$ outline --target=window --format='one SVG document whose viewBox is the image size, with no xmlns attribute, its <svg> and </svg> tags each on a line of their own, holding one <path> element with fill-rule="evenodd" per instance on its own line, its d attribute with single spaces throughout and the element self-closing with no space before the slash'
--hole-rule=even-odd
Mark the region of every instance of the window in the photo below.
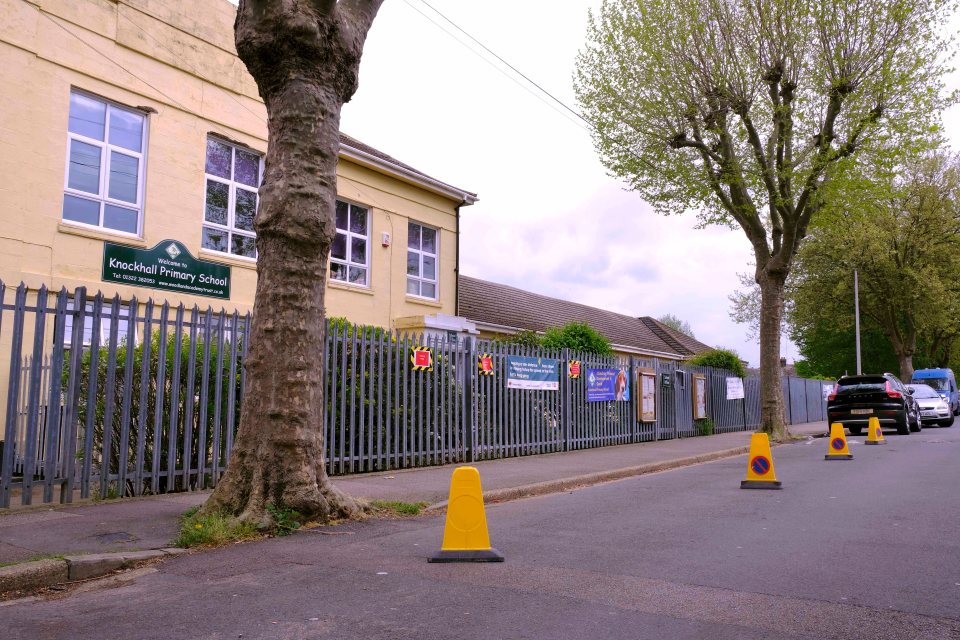
<svg viewBox="0 0 960 640">
<path fill-rule="evenodd" d="M 258 190 L 262 175 L 262 156 L 254 152 L 240 148 L 210 136 L 207 141 L 205 171 L 205 203 L 202 233 L 202 248 L 249 258 L 256 258 L 255 234 L 253 224 L 258 204 Z"/>
<path fill-rule="evenodd" d="M 407 283 L 407 294 L 437 300 L 437 276 L 438 230 L 409 221 L 408 226 Z"/>
<path fill-rule="evenodd" d="M 136 343 L 136 327 L 130 328 L 131 311 L 128 304 L 122 302 L 119 307 L 117 332 L 118 344 L 124 343 L 130 333 L 134 334 L 133 339 Z M 110 341 L 112 304 L 109 300 L 103 302 L 99 335 L 99 347 L 107 346 Z M 83 316 L 82 346 L 87 347 L 92 345 L 94 317 L 94 302 L 87 302 Z M 67 301 L 67 313 L 64 317 L 64 346 L 68 348 L 71 346 L 74 323 L 74 301 Z"/>
<path fill-rule="evenodd" d="M 336 235 L 331 249 L 330 270 L 331 279 L 357 285 L 368 286 L 369 257 L 368 253 L 369 241 L 369 212 L 367 208 L 337 200 L 336 205 Z"/>
<path fill-rule="evenodd" d="M 63 217 L 65 221 L 136 235 L 140 234 L 141 222 L 146 132 L 146 118 L 143 113 L 107 102 L 73 90 L 70 97 Z"/>
</svg>

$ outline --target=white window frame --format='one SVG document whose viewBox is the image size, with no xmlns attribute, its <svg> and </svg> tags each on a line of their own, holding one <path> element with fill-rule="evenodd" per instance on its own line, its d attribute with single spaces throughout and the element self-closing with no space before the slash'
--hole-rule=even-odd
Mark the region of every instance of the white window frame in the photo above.
<svg viewBox="0 0 960 640">
<path fill-rule="evenodd" d="M 336 234 L 343 233 L 346 237 L 345 259 L 334 258 L 332 254 L 332 247 L 329 261 L 330 267 L 329 281 L 344 285 L 358 287 L 369 288 L 371 280 L 370 265 L 372 230 L 371 210 L 369 206 L 356 203 L 337 197 L 336 202 L 342 202 L 348 206 L 348 214 L 347 229 L 336 228 Z M 366 219 L 365 224 L 366 234 L 353 233 L 349 228 L 349 222 L 352 216 L 354 207 L 366 210 Z M 365 248 L 364 263 L 353 262 L 352 238 L 361 238 L 365 240 Z M 363 268 L 365 274 L 364 283 L 350 282 L 349 277 L 349 267 Z M 332 268 L 334 264 L 340 264 L 346 266 L 346 279 L 342 280 L 334 277 Z M 334 212 L 334 221 L 336 226 L 336 212 Z"/>
<path fill-rule="evenodd" d="M 129 302 L 121 302 L 119 307 L 118 346 L 124 344 L 125 340 L 132 335 L 132 343 L 135 347 L 140 342 L 137 330 L 137 309 L 131 309 Z M 85 310 L 81 317 L 83 321 L 83 328 L 81 332 L 81 346 L 85 348 L 92 347 L 94 302 L 89 300 L 85 304 Z M 102 306 L 99 347 L 109 346 L 111 320 L 110 313 L 113 302 L 105 300 Z M 72 347 L 72 336 L 75 311 L 73 300 L 68 300 L 66 309 L 63 339 L 64 348 L 68 349 Z M 123 321 L 126 321 L 126 331 L 122 333 L 121 329 Z"/>
<path fill-rule="evenodd" d="M 200 245 L 203 250 L 231 257 L 231 258 L 256 262 L 256 246 L 254 257 L 240 255 L 229 251 L 232 247 L 231 236 L 235 234 L 256 240 L 256 232 L 239 229 L 235 227 L 236 188 L 256 192 L 256 200 L 255 211 L 259 210 L 259 189 L 262 183 L 264 175 L 264 154 L 254 149 L 234 144 L 217 136 L 208 135 L 207 139 L 212 140 L 231 148 L 231 179 L 226 179 L 203 171 L 205 179 L 203 184 L 204 202 L 203 209 L 201 213 L 201 240 Z M 227 222 L 226 226 L 205 220 L 208 193 L 207 185 L 208 180 L 228 185 Z M 236 154 L 238 150 L 251 154 L 256 154 L 259 158 L 259 183 L 255 188 L 244 183 L 240 183 L 233 179 L 236 162 Z M 203 246 L 203 227 L 207 227 L 227 233 L 226 252 Z M 204 148 L 204 167 L 206 167 L 206 158 L 207 148 L 205 143 Z"/>
<path fill-rule="evenodd" d="M 407 260 L 409 260 L 409 254 L 414 253 L 418 255 L 418 276 L 407 275 L 407 282 L 414 281 L 420 283 L 418 288 L 421 292 L 423 283 L 433 284 L 435 289 L 435 295 L 431 297 L 407 292 L 407 296 L 420 299 L 435 301 L 439 300 L 440 290 L 439 282 L 440 268 L 439 262 L 441 229 L 412 220 L 408 220 Z M 435 253 L 431 253 L 422 249 L 423 244 L 422 237 L 423 228 L 435 231 Z M 409 247 L 409 225 L 417 225 L 420 229 L 420 248 L 414 249 Z M 434 279 L 424 278 L 423 260 L 424 256 L 434 257 Z"/>
<path fill-rule="evenodd" d="M 67 142 L 64 175 L 64 194 L 99 203 L 99 224 L 93 225 L 63 218 L 63 205 L 61 201 L 61 220 L 64 224 L 103 231 L 108 233 L 137 238 L 142 237 L 144 212 L 143 207 L 148 138 L 149 120 L 147 113 L 72 87 L 69 94 L 77 94 L 105 105 L 104 141 L 97 140 L 69 130 L 69 114 L 67 128 Z M 98 147 L 100 151 L 100 171 L 98 193 L 94 194 L 69 187 L 71 148 L 73 140 Z M 137 200 L 136 204 L 108 197 L 111 151 L 138 158 L 137 189 Z M 135 151 L 109 143 L 110 121 L 110 106 L 141 116 L 143 120 L 140 152 Z M 106 204 L 128 209 L 137 209 L 137 232 L 131 233 L 104 226 L 104 213 Z"/>
</svg>

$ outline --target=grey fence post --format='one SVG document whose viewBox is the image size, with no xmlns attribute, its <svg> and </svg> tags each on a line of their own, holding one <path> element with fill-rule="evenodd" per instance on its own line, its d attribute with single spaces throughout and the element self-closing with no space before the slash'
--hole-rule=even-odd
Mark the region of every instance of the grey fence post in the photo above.
<svg viewBox="0 0 960 640">
<path fill-rule="evenodd" d="M 636 373 L 635 356 L 629 355 L 629 368 L 628 385 L 634 387 L 629 390 L 630 400 L 630 416 L 627 423 L 631 425 L 630 443 L 636 443 L 640 441 L 640 427 L 638 417 L 638 404 L 641 400 L 640 395 L 642 392 L 640 381 Z"/>
<path fill-rule="evenodd" d="M 560 409 L 561 417 L 561 429 L 563 440 L 563 451 L 570 451 L 571 429 L 571 404 L 572 384 L 569 372 L 570 353 L 569 349 L 564 348 L 562 352 L 563 362 L 559 373 L 562 377 L 564 386 L 564 392 L 561 398 L 562 405 Z"/>
<path fill-rule="evenodd" d="M 782 384 L 784 380 L 786 380 L 787 396 L 787 417 L 786 421 L 788 425 L 793 425 L 792 398 L 792 392 L 790 380 L 790 376 L 782 376 L 781 378 Z"/>
<path fill-rule="evenodd" d="M 466 461 L 471 463 L 475 461 L 475 430 L 477 422 L 475 412 L 475 388 L 474 390 L 476 361 L 475 344 L 473 339 L 468 338 L 464 343 L 464 368 L 463 372 L 464 386 L 464 420 L 463 420 Z"/>
</svg>

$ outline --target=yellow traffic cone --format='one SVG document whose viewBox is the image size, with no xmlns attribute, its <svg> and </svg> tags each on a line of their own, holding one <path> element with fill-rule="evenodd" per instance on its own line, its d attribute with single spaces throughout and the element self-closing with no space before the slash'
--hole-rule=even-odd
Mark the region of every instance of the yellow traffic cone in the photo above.
<svg viewBox="0 0 960 640">
<path fill-rule="evenodd" d="M 869 418 L 868 431 L 868 436 L 864 443 L 868 445 L 881 445 L 887 443 L 883 435 L 881 427 L 878 418 L 874 417 Z"/>
<path fill-rule="evenodd" d="M 828 454 L 824 455 L 826 460 L 849 460 L 854 458 L 849 451 L 843 425 L 840 423 L 832 423 L 831 429 L 828 447 L 829 447 Z"/>
<path fill-rule="evenodd" d="M 751 435 L 751 440 L 746 479 L 741 482 L 741 489 L 782 489 L 782 483 L 776 479 L 769 441 L 767 433 L 755 433 Z"/>
<path fill-rule="evenodd" d="M 500 552 L 491 548 L 484 507 L 479 471 L 474 467 L 457 467 L 452 474 L 441 552 L 430 558 L 428 562 L 501 562 L 505 559 Z"/>
</svg>

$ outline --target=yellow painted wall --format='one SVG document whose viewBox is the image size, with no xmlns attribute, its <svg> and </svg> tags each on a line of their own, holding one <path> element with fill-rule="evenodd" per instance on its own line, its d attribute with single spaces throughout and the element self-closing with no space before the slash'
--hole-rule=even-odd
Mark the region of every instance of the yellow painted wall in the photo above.
<svg viewBox="0 0 960 640">
<path fill-rule="evenodd" d="M 0 103 L 0 243 L 0 278 L 9 285 L 22 281 L 31 287 L 71 288 L 83 285 L 110 295 L 153 297 L 176 303 L 223 306 L 243 312 L 252 308 L 256 277 L 254 262 L 200 249 L 205 184 L 204 167 L 207 135 L 215 133 L 264 153 L 266 146 L 266 113 L 253 82 L 235 53 L 232 28 L 236 8 L 225 0 L 0 0 L 0 82 L 6 96 Z M 328 315 L 388 327 L 395 317 L 455 312 L 456 201 L 342 158 L 338 168 L 339 197 L 371 209 L 369 288 L 330 283 L 327 301 Z M 134 238 L 76 227 L 61 221 L 67 144 L 67 123 L 71 88 L 80 89 L 123 105 L 149 110 L 142 238 Z M 229 302 L 163 291 L 143 290 L 99 281 L 104 240 L 148 248 L 167 237 L 182 241 L 197 258 L 232 265 L 232 296 Z M 439 300 L 435 302 L 407 298 L 405 277 L 407 222 L 409 218 L 440 229 Z M 382 232 L 391 233 L 391 247 L 381 247 Z"/>
</svg>

